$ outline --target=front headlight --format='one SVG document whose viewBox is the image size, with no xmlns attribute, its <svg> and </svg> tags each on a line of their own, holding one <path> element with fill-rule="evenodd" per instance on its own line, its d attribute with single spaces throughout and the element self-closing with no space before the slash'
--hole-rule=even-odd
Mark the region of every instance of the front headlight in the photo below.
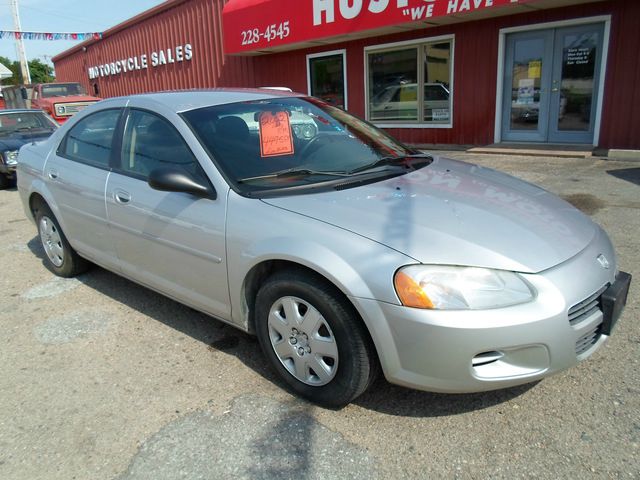
<svg viewBox="0 0 640 480">
<path fill-rule="evenodd" d="M 6 165 L 17 165 L 18 155 L 18 150 L 13 150 L 15 151 L 6 151 L 4 155 L 5 155 L 5 161 Z"/>
<path fill-rule="evenodd" d="M 401 268 L 395 273 L 394 285 L 399 298 L 404 306 L 427 309 L 456 310 L 477 310 L 504 307 L 527 302 L 534 298 L 534 290 L 517 274 L 513 272 L 472 267 L 425 265 L 414 265 Z"/>
<path fill-rule="evenodd" d="M 56 105 L 55 110 L 57 115 L 64 115 L 66 111 L 64 105 Z"/>
</svg>

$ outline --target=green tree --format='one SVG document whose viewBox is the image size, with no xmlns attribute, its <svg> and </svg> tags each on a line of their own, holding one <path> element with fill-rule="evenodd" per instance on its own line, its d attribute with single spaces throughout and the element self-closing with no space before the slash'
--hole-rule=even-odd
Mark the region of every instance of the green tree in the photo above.
<svg viewBox="0 0 640 480">
<path fill-rule="evenodd" d="M 37 59 L 33 59 L 28 62 L 32 83 L 47 83 L 52 82 L 56 79 L 53 74 L 53 68 Z M 6 57 L 0 56 L 0 62 L 8 68 L 14 75 L 1 81 L 2 85 L 17 85 L 25 83 L 22 78 L 20 66 L 18 61 L 12 61 Z"/>
<path fill-rule="evenodd" d="M 0 56 L 0 63 L 1 63 L 10 70 L 14 74 L 10 77 L 2 80 L 2 85 L 15 85 L 21 83 L 20 80 L 21 79 L 19 63 L 16 61 L 12 61 L 6 57 Z"/>
<path fill-rule="evenodd" d="M 38 59 L 33 59 L 28 62 L 30 73 L 32 83 L 47 83 L 52 82 L 56 79 L 53 74 L 53 68 L 47 64 L 42 62 Z"/>
</svg>

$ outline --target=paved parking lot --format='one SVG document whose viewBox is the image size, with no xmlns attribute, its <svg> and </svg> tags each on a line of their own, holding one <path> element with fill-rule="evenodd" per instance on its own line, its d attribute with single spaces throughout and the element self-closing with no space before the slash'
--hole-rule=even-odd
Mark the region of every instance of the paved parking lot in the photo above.
<svg viewBox="0 0 640 480">
<path fill-rule="evenodd" d="M 469 395 L 445 395 L 411 391 L 379 381 L 368 393 L 341 411 L 324 410 L 289 395 L 267 365 L 254 338 L 97 267 L 78 279 L 60 280 L 44 268 L 34 225 L 26 221 L 15 190 L 0 191 L 0 292 L 0 479 L 154 479 L 275 478 L 279 479 L 468 478 L 640 478 L 640 164 L 596 160 L 490 156 L 455 152 L 452 156 L 504 170 L 560 194 L 590 215 L 608 231 L 619 253 L 620 268 L 635 275 L 627 309 L 608 344 L 580 366 L 538 383 L 503 391 Z"/>
</svg>

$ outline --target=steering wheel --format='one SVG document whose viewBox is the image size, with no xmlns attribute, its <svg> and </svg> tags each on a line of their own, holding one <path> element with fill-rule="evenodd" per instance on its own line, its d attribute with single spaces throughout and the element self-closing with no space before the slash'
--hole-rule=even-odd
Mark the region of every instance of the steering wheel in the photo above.
<svg viewBox="0 0 640 480">
<path fill-rule="evenodd" d="M 300 150 L 299 155 L 301 158 L 305 158 L 305 156 L 310 150 L 312 146 L 317 144 L 320 139 L 324 139 L 325 141 L 328 137 L 341 136 L 346 135 L 342 132 L 336 132 L 320 132 L 310 140 L 308 142 L 304 147 Z"/>
</svg>

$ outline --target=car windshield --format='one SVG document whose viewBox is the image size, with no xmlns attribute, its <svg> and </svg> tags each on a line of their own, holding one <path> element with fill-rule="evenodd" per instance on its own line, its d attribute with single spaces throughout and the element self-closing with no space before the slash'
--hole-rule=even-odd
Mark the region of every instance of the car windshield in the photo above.
<svg viewBox="0 0 640 480">
<path fill-rule="evenodd" d="M 38 131 L 53 131 L 56 127 L 43 113 L 39 111 L 33 112 L 20 112 L 0 114 L 0 135 L 9 135 L 17 132 Z"/>
<path fill-rule="evenodd" d="M 47 98 L 52 97 L 63 96 L 86 95 L 86 92 L 82 86 L 82 85 L 75 83 L 71 83 L 67 84 L 60 84 L 42 85 L 42 97 Z"/>
<path fill-rule="evenodd" d="M 265 190 L 309 185 L 368 174 L 387 175 L 404 173 L 418 158 L 431 160 L 428 156 L 403 145 L 372 125 L 322 101 L 309 97 L 284 97 L 274 99 L 219 105 L 184 112 L 182 115 L 232 185 L 240 191 Z"/>
</svg>

